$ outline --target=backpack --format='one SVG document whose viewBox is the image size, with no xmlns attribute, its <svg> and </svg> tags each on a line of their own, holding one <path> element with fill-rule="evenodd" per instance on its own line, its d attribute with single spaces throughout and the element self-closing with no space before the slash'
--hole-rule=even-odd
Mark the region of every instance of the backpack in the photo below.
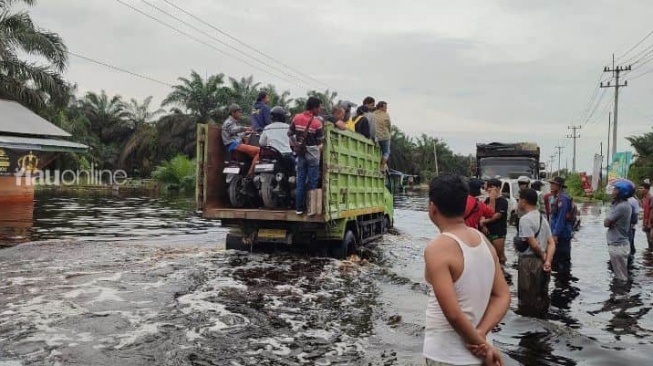
<svg viewBox="0 0 653 366">
<path fill-rule="evenodd" d="M 352 120 L 353 119 L 349 119 L 346 123 L 345 125 L 346 129 L 353 131 L 355 131 L 355 127 L 358 122 L 362 119 L 363 115 L 361 115 Z"/>
<path fill-rule="evenodd" d="M 309 121 L 304 131 L 301 135 L 297 136 L 296 137 L 296 143 L 293 149 L 293 150 L 297 156 L 302 156 L 302 157 L 306 155 L 307 147 L 307 138 L 309 130 L 313 121 L 314 117 L 312 117 Z M 294 125 L 294 120 L 293 123 Z"/>
<path fill-rule="evenodd" d="M 579 213 L 578 212 L 578 208 L 576 204 L 572 201 L 569 202 L 571 206 L 567 213 L 565 218 L 567 222 L 571 223 L 572 225 L 576 223 L 578 218 Z"/>
</svg>

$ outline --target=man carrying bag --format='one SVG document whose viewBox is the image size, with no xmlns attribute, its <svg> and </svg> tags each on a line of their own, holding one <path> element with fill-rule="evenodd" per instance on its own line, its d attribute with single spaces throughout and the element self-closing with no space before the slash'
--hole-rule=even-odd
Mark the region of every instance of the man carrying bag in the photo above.
<svg viewBox="0 0 653 366">
<path fill-rule="evenodd" d="M 555 251 L 555 243 L 548 223 L 537 209 L 538 194 L 534 189 L 525 189 L 519 192 L 518 208 L 526 213 L 520 218 L 518 234 L 514 241 L 515 248 L 519 253 L 518 276 L 518 306 L 520 314 L 541 317 L 546 317 L 550 301 L 548 290 L 551 268 L 551 264 Z"/>
</svg>

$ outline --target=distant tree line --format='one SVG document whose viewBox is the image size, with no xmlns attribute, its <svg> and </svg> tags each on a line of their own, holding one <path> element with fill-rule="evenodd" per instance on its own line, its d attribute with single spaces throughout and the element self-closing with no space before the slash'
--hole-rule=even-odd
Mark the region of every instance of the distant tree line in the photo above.
<svg viewBox="0 0 653 366">
<path fill-rule="evenodd" d="M 322 100 L 325 113 L 330 113 L 338 95 L 335 91 L 309 91 L 305 97 L 291 98 L 289 91 L 278 91 L 274 85 L 262 85 L 254 80 L 252 76 L 236 79 L 220 73 L 203 78 L 193 70 L 188 77 L 180 77 L 159 108 L 152 105 L 152 96 L 140 101 L 102 92 L 89 92 L 79 97 L 75 86 L 64 81 L 63 75 L 68 62 L 68 52 L 63 40 L 55 33 L 38 28 L 33 22 L 27 10 L 14 10 L 18 2 L 31 7 L 36 0 L 0 1 L 0 98 L 18 101 L 71 134 L 74 141 L 89 145 L 88 154 L 68 154 L 54 162 L 60 169 L 74 168 L 91 163 L 102 169 L 124 169 L 133 175 L 149 177 L 156 168 L 181 154 L 194 159 L 196 144 L 196 124 L 210 122 L 221 123 L 227 116 L 227 106 L 236 102 L 247 112 L 254 102 L 258 93 L 263 90 L 268 91 L 271 106 L 281 105 L 294 114 L 302 111 L 308 97 L 314 96 Z M 418 137 L 409 137 L 395 125 L 392 131 L 392 154 L 389 164 L 391 168 L 428 179 L 435 174 L 434 146 L 437 152 L 439 172 L 450 171 L 468 175 L 471 157 L 454 154 L 442 140 L 423 134 Z M 22 60 L 25 54 L 40 62 Z"/>
</svg>

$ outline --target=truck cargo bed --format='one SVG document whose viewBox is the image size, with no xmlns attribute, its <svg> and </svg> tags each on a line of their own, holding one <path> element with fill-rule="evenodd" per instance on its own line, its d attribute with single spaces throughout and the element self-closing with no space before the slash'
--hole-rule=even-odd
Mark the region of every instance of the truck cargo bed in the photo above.
<svg viewBox="0 0 653 366">
<path fill-rule="evenodd" d="M 214 219 L 243 219 L 252 220 L 275 221 L 311 222 L 324 223 L 325 219 L 323 214 L 311 216 L 303 215 L 297 215 L 294 210 L 247 209 L 243 208 L 242 209 L 211 207 L 205 207 L 203 214 L 203 218 Z"/>
</svg>

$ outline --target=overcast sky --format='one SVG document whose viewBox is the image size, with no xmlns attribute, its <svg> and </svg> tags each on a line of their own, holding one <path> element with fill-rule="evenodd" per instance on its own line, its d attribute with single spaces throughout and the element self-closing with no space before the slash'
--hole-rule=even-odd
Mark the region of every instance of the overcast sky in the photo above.
<svg viewBox="0 0 653 366">
<path fill-rule="evenodd" d="M 61 35 L 71 51 L 171 84 L 194 69 L 203 75 L 221 73 L 238 78 L 251 75 L 264 84 L 272 83 L 297 95 L 304 95 L 307 89 L 326 89 L 326 84 L 338 91 L 340 97 L 360 103 L 367 94 L 388 102 L 393 122 L 411 135 L 427 134 L 443 139 L 456 153 L 474 153 L 476 142 L 507 141 L 531 141 L 539 143 L 546 160 L 560 142 L 563 146 L 562 167 L 567 159 L 571 169 L 572 143 L 566 137 L 568 124 L 584 124 L 578 144 L 578 170 L 591 170 L 592 155 L 599 152 L 599 143 L 607 138 L 607 113 L 613 98 L 613 89 L 597 89 L 600 76 L 607 82 L 612 75 L 600 73 L 615 53 L 619 58 L 653 29 L 653 7 L 648 0 L 610 1 L 605 0 L 567 1 L 480 0 L 412 1 L 376 0 L 341 1 L 253 0 L 169 0 L 175 4 L 246 43 L 313 78 L 302 83 L 245 56 L 135 0 L 121 0 L 200 39 L 210 47 L 173 31 L 113 0 L 40 0 L 32 10 L 35 23 Z M 105 90 L 129 98 L 143 99 L 151 94 L 157 103 L 170 91 L 168 87 L 72 57 L 65 77 L 78 84 L 80 92 Z M 653 73 L 632 80 L 620 93 L 618 150 L 631 149 L 624 137 L 649 132 L 653 121 Z M 215 37 L 278 68 L 283 67 L 185 15 L 161 0 L 148 0 Z M 586 110 L 591 96 L 605 96 L 588 122 Z M 622 59 L 627 60 L 653 44 L 653 35 Z M 649 62 L 631 73 L 632 77 L 653 69 L 653 60 Z M 216 50 L 236 55 L 271 73 L 262 71 Z"/>
</svg>

